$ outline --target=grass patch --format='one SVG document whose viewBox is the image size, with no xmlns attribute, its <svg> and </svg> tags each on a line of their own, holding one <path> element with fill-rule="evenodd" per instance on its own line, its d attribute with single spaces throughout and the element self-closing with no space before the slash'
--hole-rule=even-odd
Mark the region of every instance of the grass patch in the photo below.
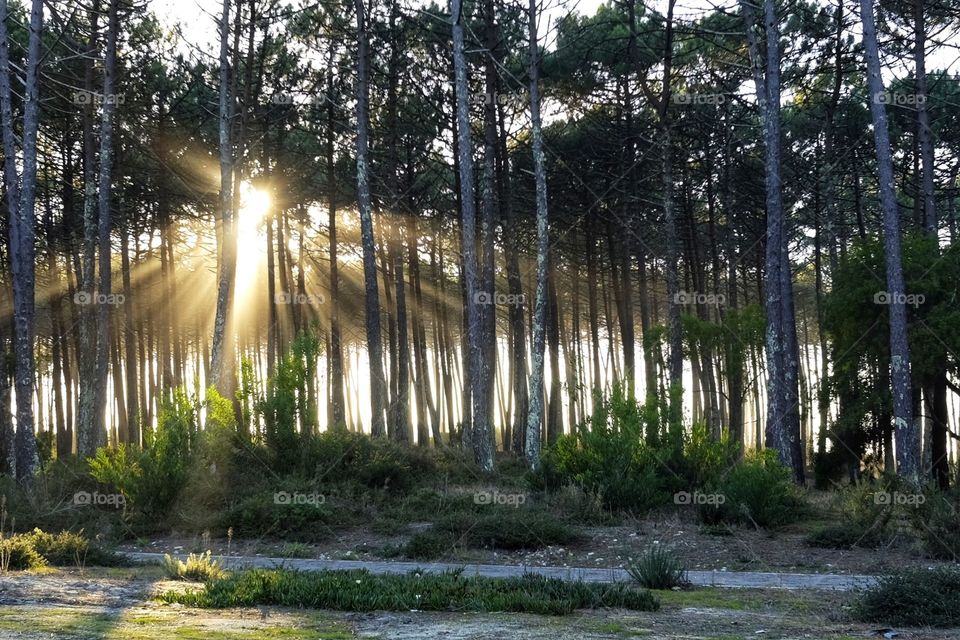
<svg viewBox="0 0 960 640">
<path fill-rule="evenodd" d="M 225 572 L 220 561 L 212 559 L 211 550 L 203 554 L 189 554 L 186 563 L 165 553 L 162 565 L 165 573 L 169 578 L 174 579 L 193 581 L 205 581 L 223 577 Z"/>
<path fill-rule="evenodd" d="M 608 585 L 569 582 L 531 575 L 513 578 L 466 577 L 457 572 L 430 574 L 414 572 L 402 575 L 374 575 L 364 570 L 352 571 L 301 572 L 285 570 L 251 570 L 208 582 L 204 591 L 168 592 L 159 596 L 162 601 L 206 608 L 218 608 L 269 605 L 353 611 L 392 610 L 510 612 L 556 615 L 568 614 L 578 609 L 617 608 L 652 611 L 659 609 L 659 600 L 648 591 L 624 584 Z"/>
<path fill-rule="evenodd" d="M 882 577 L 878 584 L 864 592 L 854 607 L 854 617 L 866 622 L 875 622 L 898 626 L 935 627 L 951 627 L 960 626 L 960 570 L 952 568 L 939 568 L 934 570 L 920 569 L 905 570 Z"/>
<path fill-rule="evenodd" d="M 639 585 L 649 589 L 666 590 L 685 587 L 689 585 L 686 570 L 681 561 L 668 549 L 661 545 L 653 545 L 639 558 L 626 568 L 628 573 Z"/>
</svg>

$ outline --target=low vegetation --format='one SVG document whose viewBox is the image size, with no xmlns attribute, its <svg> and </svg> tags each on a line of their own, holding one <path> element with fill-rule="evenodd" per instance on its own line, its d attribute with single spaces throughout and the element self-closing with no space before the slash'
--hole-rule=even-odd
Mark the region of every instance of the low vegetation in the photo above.
<svg viewBox="0 0 960 640">
<path fill-rule="evenodd" d="M 854 607 L 854 616 L 861 621 L 900 626 L 923 627 L 960 627 L 960 571 L 956 568 L 937 568 L 933 569 L 908 569 L 882 577 L 878 584 L 866 591 Z"/>
<path fill-rule="evenodd" d="M 89 541 L 82 533 L 74 533 L 63 531 L 57 534 L 51 534 L 38 529 L 29 532 L 10 535 L 0 538 L 0 570 L 27 570 L 41 568 L 48 565 L 82 567 L 87 565 L 114 566 L 129 564 L 125 558 Z"/>
<path fill-rule="evenodd" d="M 204 553 L 198 554 L 190 553 L 185 562 L 168 554 L 165 554 L 162 564 L 165 575 L 169 578 L 197 582 L 202 582 L 223 577 L 226 573 L 222 566 L 222 562 L 212 558 L 212 552 L 208 550 Z"/>
<path fill-rule="evenodd" d="M 161 600 L 192 606 L 218 608 L 268 605 L 353 611 L 390 610 L 508 612 L 564 615 L 579 609 L 618 608 L 652 612 L 659 608 L 659 601 L 648 591 L 624 584 L 608 585 L 569 582 L 532 575 L 513 578 L 468 577 L 456 572 L 434 574 L 414 572 L 402 575 L 375 575 L 365 571 L 300 572 L 284 570 L 251 570 L 212 580 L 201 591 L 169 592 L 161 595 Z"/>
<path fill-rule="evenodd" d="M 627 573 L 641 586 L 649 589 L 666 590 L 686 587 L 690 584 L 683 563 L 668 549 L 662 545 L 652 545 L 638 558 L 627 566 Z"/>
</svg>

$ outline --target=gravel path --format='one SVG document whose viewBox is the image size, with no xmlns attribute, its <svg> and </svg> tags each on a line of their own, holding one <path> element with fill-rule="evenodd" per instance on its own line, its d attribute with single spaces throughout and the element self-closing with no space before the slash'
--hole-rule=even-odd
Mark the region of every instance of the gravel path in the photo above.
<svg viewBox="0 0 960 640">
<path fill-rule="evenodd" d="M 226 568 L 282 568 L 306 571 L 366 569 L 372 573 L 407 573 L 412 571 L 441 572 L 461 569 L 465 574 L 489 577 L 513 577 L 531 573 L 572 581 L 609 583 L 631 580 L 627 572 L 621 569 L 608 569 L 565 567 L 553 567 L 413 562 L 331 560 L 279 558 L 251 556 L 226 556 L 221 559 Z M 696 586 L 739 588 L 817 589 L 822 590 L 847 591 L 868 586 L 876 581 L 876 576 L 855 575 L 704 571 L 688 571 L 688 579 Z M 126 552 L 127 556 L 139 562 L 156 563 L 163 559 L 163 553 Z M 185 560 L 186 554 L 174 554 Z"/>
</svg>

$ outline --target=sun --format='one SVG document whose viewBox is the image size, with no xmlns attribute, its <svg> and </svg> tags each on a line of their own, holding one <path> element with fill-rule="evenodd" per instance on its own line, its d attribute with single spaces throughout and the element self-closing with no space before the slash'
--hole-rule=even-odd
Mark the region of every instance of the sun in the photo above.
<svg viewBox="0 0 960 640">
<path fill-rule="evenodd" d="M 260 225 L 270 210 L 271 200 L 267 192 L 255 188 L 248 182 L 244 181 L 240 185 L 240 205 L 236 222 L 237 258 L 235 277 L 235 301 L 239 304 L 243 302 L 240 298 L 244 297 L 256 280 L 263 256 L 267 250 L 266 241 Z"/>
</svg>

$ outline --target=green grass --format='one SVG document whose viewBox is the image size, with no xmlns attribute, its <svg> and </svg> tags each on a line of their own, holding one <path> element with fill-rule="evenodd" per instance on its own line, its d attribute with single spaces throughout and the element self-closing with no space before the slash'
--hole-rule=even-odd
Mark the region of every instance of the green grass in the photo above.
<svg viewBox="0 0 960 640">
<path fill-rule="evenodd" d="M 242 607 L 264 605 L 355 611 L 391 610 L 514 612 L 562 615 L 580 609 L 613 608 L 652 611 L 659 609 L 659 601 L 648 591 L 624 584 L 606 585 L 568 582 L 531 575 L 514 578 L 466 577 L 457 572 L 430 574 L 413 572 L 405 575 L 374 575 L 364 570 L 354 571 L 301 572 L 285 570 L 251 570 L 208 582 L 204 591 L 168 592 L 159 596 L 162 601 L 208 608 Z"/>
<path fill-rule="evenodd" d="M 250 617 L 238 619 L 235 613 L 205 617 L 201 622 L 194 617 L 184 619 L 175 612 L 165 611 L 143 614 L 92 612 L 84 609 L 28 606 L 16 606 L 0 609 L 0 637 L 11 637 L 40 633 L 54 637 L 75 640 L 164 640 L 171 638 L 182 640 L 268 640 L 285 639 L 310 640 L 345 640 L 356 637 L 347 627 L 320 614 L 276 612 L 265 620 Z"/>
</svg>

